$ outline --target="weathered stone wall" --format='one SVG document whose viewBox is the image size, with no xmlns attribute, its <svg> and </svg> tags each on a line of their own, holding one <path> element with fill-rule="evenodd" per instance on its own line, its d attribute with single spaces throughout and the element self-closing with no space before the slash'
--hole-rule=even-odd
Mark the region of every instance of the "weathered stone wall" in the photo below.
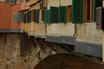
<svg viewBox="0 0 104 69">
<path fill-rule="evenodd" d="M 52 54 L 52 50 L 44 43 L 44 40 L 40 40 L 40 39 L 38 40 L 34 38 L 32 38 L 24 34 L 17 34 L 13 33 L 11 34 L 0 34 L 0 69 L 33 69 L 39 62 L 41 60 L 47 57 L 47 56 Z"/>
<path fill-rule="evenodd" d="M 25 35 L 17 34 L 0 34 L 0 69 L 32 69 L 38 62 L 37 54 L 39 50 L 38 48 L 37 50 L 37 47 L 35 43 L 29 38 L 24 36 Z"/>
</svg>

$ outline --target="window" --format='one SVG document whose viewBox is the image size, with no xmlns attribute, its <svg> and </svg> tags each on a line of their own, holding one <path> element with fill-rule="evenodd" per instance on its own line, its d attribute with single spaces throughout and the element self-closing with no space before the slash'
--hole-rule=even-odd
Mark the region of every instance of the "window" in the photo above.
<svg viewBox="0 0 104 69">
<path fill-rule="evenodd" d="M 65 6 L 60 6 L 59 9 L 59 22 L 64 23 L 66 23 L 66 19 L 67 11 L 67 7 Z M 69 13 L 70 13 L 70 12 L 69 11 Z"/>
<path fill-rule="evenodd" d="M 103 3 L 99 0 L 73 0 L 72 4 L 73 2 L 72 9 L 72 22 L 74 23 L 78 23 L 76 24 L 80 23 L 80 25 L 83 21 L 83 23 L 88 22 L 93 22 L 91 21 L 96 22 L 96 7 L 103 5 L 101 4 Z"/>
<path fill-rule="evenodd" d="M 93 12 L 94 16 L 93 18 L 94 22 L 96 22 L 96 8 L 100 6 L 102 6 L 102 1 L 100 0 L 93 0 L 94 4 L 94 14 Z"/>
<path fill-rule="evenodd" d="M 65 13 L 67 13 L 66 18 L 66 22 L 71 22 L 72 17 L 71 19 L 72 15 L 71 17 L 72 13 L 72 6 L 68 6 L 67 8 L 67 12 Z"/>
<path fill-rule="evenodd" d="M 13 5 L 16 4 L 16 0 L 6 0 L 7 3 L 8 1 L 8 3 Z"/>
<path fill-rule="evenodd" d="M 23 19 L 24 23 L 28 22 L 27 21 L 27 16 L 28 15 L 24 14 Z"/>
<path fill-rule="evenodd" d="M 65 6 L 55 7 L 51 6 L 51 8 L 47 10 L 44 10 L 44 20 L 45 24 L 56 23 L 64 23 L 72 21 L 71 20 L 71 13 L 72 9 L 71 11 L 72 7 L 73 6 Z"/>
<path fill-rule="evenodd" d="M 78 24 L 82 23 L 82 1 L 84 0 L 72 0 L 72 23 L 77 23 Z"/>
<path fill-rule="evenodd" d="M 41 1 L 40 4 L 40 9 L 44 8 L 43 7 L 43 1 Z"/>
<path fill-rule="evenodd" d="M 102 30 L 103 29 L 104 31 L 104 8 L 100 7 L 99 7 L 97 8 L 96 9 L 96 26 L 97 30 Z"/>
<path fill-rule="evenodd" d="M 83 14 L 82 19 L 83 17 L 83 22 L 92 22 L 93 20 L 93 0 L 83 0 Z"/>
<path fill-rule="evenodd" d="M 26 2 L 30 1 L 31 0 L 26 0 Z"/>
<path fill-rule="evenodd" d="M 39 23 L 39 16 L 40 12 L 39 14 L 39 9 L 35 9 L 33 13 L 34 15 L 34 22 Z"/>
<path fill-rule="evenodd" d="M 47 9 L 45 10 L 44 11 L 44 23 L 46 24 L 50 24 L 50 11 L 51 10 Z"/>
<path fill-rule="evenodd" d="M 27 16 L 27 22 L 30 23 L 31 21 L 31 11 L 28 11 Z"/>
<path fill-rule="evenodd" d="M 23 18 L 24 14 L 23 12 L 19 12 L 15 14 L 14 13 L 13 20 L 15 23 L 23 22 Z"/>
<path fill-rule="evenodd" d="M 51 7 L 50 12 L 51 14 L 50 15 L 51 19 L 51 23 L 58 23 L 59 21 L 59 7 Z"/>
</svg>

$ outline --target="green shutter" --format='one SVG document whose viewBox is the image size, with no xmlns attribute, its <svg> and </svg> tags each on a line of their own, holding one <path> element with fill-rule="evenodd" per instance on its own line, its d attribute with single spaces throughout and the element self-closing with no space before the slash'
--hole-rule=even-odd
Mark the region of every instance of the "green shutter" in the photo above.
<svg viewBox="0 0 104 69">
<path fill-rule="evenodd" d="M 30 1 L 31 0 L 26 0 L 26 2 Z"/>
<path fill-rule="evenodd" d="M 96 8 L 100 6 L 102 6 L 102 1 L 98 0 L 94 0 L 94 14 L 93 19 L 95 23 L 96 21 Z"/>
<path fill-rule="evenodd" d="M 37 10 L 35 9 L 33 13 L 34 15 L 34 22 L 39 23 L 39 9 Z"/>
<path fill-rule="evenodd" d="M 31 12 L 30 10 L 27 14 L 27 22 L 30 23 L 31 21 Z"/>
<path fill-rule="evenodd" d="M 35 23 L 36 20 L 36 9 L 34 9 L 33 12 L 33 19 Z"/>
<path fill-rule="evenodd" d="M 50 24 L 50 10 L 44 10 L 44 23 L 46 24 Z"/>
<path fill-rule="evenodd" d="M 50 13 L 51 18 L 50 22 L 53 23 L 58 23 L 59 21 L 59 7 L 51 7 L 50 11 L 51 15 Z"/>
<path fill-rule="evenodd" d="M 82 22 L 82 0 L 72 0 L 72 23 L 79 24 L 83 23 Z"/>
<path fill-rule="evenodd" d="M 43 1 L 41 1 L 40 4 L 40 9 L 44 8 L 43 7 Z"/>
<path fill-rule="evenodd" d="M 96 0 L 96 7 L 102 6 L 102 1 L 100 0 Z"/>
<path fill-rule="evenodd" d="M 67 7 L 65 6 L 60 6 L 59 9 L 59 22 L 66 23 L 66 16 L 67 14 L 66 13 Z"/>
<path fill-rule="evenodd" d="M 39 23 L 39 16 L 40 10 L 37 10 L 36 13 L 36 23 Z"/>
<path fill-rule="evenodd" d="M 26 14 L 24 14 L 24 23 L 26 23 Z"/>
</svg>

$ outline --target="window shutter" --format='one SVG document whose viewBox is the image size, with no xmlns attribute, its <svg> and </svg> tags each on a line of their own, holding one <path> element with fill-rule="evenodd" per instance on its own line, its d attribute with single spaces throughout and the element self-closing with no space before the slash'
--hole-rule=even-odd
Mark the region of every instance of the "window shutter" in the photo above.
<svg viewBox="0 0 104 69">
<path fill-rule="evenodd" d="M 33 15 L 34 19 L 33 19 L 35 23 L 36 19 L 36 9 L 33 10 Z"/>
<path fill-rule="evenodd" d="M 15 15 L 14 13 L 13 20 L 15 23 L 19 23 L 20 22 L 19 13 L 16 13 Z"/>
<path fill-rule="evenodd" d="M 59 16 L 58 14 L 59 18 L 59 22 L 66 23 L 66 13 L 67 7 L 65 6 L 60 6 L 59 11 Z"/>
<path fill-rule="evenodd" d="M 16 17 L 17 14 L 14 14 L 13 18 L 13 22 L 17 22 Z"/>
<path fill-rule="evenodd" d="M 82 0 L 72 0 L 72 23 L 81 24 L 82 22 Z"/>
<path fill-rule="evenodd" d="M 18 20 L 20 20 L 19 15 L 19 13 L 17 13 L 16 18 L 17 23 L 21 22 Z"/>
<path fill-rule="evenodd" d="M 51 23 L 58 23 L 59 21 L 59 8 L 57 7 L 51 7 L 50 13 L 51 13 L 50 17 L 51 15 Z"/>
<path fill-rule="evenodd" d="M 40 9 L 44 8 L 43 7 L 43 1 L 41 1 L 40 4 Z"/>
<path fill-rule="evenodd" d="M 31 0 L 26 0 L 26 2 L 29 2 Z"/>
<path fill-rule="evenodd" d="M 39 10 L 37 10 L 35 9 L 33 13 L 34 15 L 34 22 L 39 23 Z"/>
<path fill-rule="evenodd" d="M 100 0 L 94 0 L 94 12 L 93 16 L 94 14 L 93 19 L 95 23 L 96 21 L 96 8 L 100 6 L 102 6 L 102 1 Z"/>
<path fill-rule="evenodd" d="M 23 19 L 25 24 L 27 21 L 26 19 L 28 18 L 26 16 L 28 15 L 24 14 Z"/>
<path fill-rule="evenodd" d="M 44 23 L 46 24 L 50 24 L 50 10 L 48 9 L 49 10 L 44 10 Z"/>
<path fill-rule="evenodd" d="M 39 23 L 39 12 L 41 11 L 37 10 L 36 11 L 36 23 Z"/>
<path fill-rule="evenodd" d="M 23 22 L 23 17 L 24 13 L 23 12 L 19 12 L 19 22 Z"/>
<path fill-rule="evenodd" d="M 96 26 L 97 30 L 102 30 L 103 29 L 104 31 L 104 26 L 103 28 L 104 24 L 104 8 L 101 7 L 97 7 L 99 8 L 96 8 Z"/>
<path fill-rule="evenodd" d="M 15 14 L 14 13 L 13 20 L 15 23 L 23 22 L 23 12 L 19 12 Z"/>
<path fill-rule="evenodd" d="M 31 12 L 30 10 L 27 14 L 27 22 L 30 23 L 31 21 Z"/>
</svg>

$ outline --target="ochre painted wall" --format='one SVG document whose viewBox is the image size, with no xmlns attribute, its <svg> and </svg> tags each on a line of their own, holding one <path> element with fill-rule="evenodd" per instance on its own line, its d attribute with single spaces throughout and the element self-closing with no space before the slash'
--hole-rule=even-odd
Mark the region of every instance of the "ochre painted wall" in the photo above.
<svg viewBox="0 0 104 69">
<path fill-rule="evenodd" d="M 9 29 L 10 28 L 11 18 L 12 10 L 12 6 L 7 3 L 4 3 L 0 2 L 0 29 Z"/>
<path fill-rule="evenodd" d="M 14 14 L 18 12 L 18 10 L 19 12 L 21 8 L 21 4 L 15 5 L 11 5 L 7 3 L 0 2 L 0 29 L 24 29 L 24 24 L 22 23 L 15 23 L 13 22 L 13 18 Z"/>
</svg>

